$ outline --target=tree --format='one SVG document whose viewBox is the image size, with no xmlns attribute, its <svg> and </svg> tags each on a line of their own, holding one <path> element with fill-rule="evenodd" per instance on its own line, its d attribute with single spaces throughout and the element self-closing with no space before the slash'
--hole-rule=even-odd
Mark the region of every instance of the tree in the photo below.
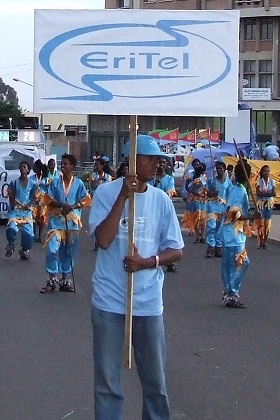
<svg viewBox="0 0 280 420">
<path fill-rule="evenodd" d="M 19 102 L 18 98 L 17 93 L 14 88 L 9 85 L 7 85 L 4 83 L 2 78 L 0 76 L 0 102 L 7 102 L 13 105 L 18 108 L 19 108 Z"/>
<path fill-rule="evenodd" d="M 12 118 L 13 120 L 13 126 L 23 114 L 21 108 L 19 107 L 19 103 L 17 93 L 14 88 L 4 83 L 1 77 L 0 78 L 0 118 Z"/>
<path fill-rule="evenodd" d="M 15 121 L 16 121 L 23 115 L 20 108 L 8 102 L 4 101 L 0 101 L 0 116 L 1 118 L 6 117 L 14 119 L 12 120 Z"/>
</svg>

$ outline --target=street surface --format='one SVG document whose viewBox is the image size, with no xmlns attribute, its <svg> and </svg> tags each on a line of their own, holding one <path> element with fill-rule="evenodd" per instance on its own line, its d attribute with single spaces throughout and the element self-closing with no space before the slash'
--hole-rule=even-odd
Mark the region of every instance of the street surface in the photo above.
<svg viewBox="0 0 280 420">
<path fill-rule="evenodd" d="M 167 273 L 164 290 L 165 318 L 168 352 L 167 376 L 173 419 L 194 420 L 276 420 L 280 418 L 280 394 L 279 379 L 280 375 L 279 248 L 275 243 L 269 245 L 269 250 L 257 250 L 256 239 L 249 239 L 247 248 L 251 264 L 240 294 L 247 305 L 247 309 L 232 309 L 223 307 L 221 298 L 220 259 L 205 259 L 206 245 L 193 243 L 193 239 L 184 233 L 185 247 L 183 260 L 178 264 L 179 274 Z M 87 216 L 85 212 L 84 229 L 80 236 L 80 244 L 77 264 L 75 270 L 77 294 L 57 293 L 42 296 L 39 292 L 47 278 L 44 268 L 45 251 L 40 244 L 35 242 L 30 261 L 20 261 L 16 252 L 11 258 L 5 258 L 5 226 L 0 226 L 2 241 L 0 257 L 1 292 L 0 296 L 1 338 L 0 355 L 1 359 L 0 378 L 0 420 L 93 420 L 92 407 L 92 355 L 90 311 L 91 286 L 90 281 L 96 255 L 86 230 Z M 125 420 L 141 420 L 141 390 L 134 364 L 133 369 L 124 371 L 125 407 Z M 175 204 L 178 214 L 183 212 L 183 203 L 179 201 Z"/>
</svg>

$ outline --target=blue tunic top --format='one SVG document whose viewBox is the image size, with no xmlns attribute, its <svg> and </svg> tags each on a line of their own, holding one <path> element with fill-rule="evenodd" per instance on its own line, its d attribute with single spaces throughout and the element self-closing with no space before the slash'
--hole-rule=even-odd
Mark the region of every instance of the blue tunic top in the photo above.
<svg viewBox="0 0 280 420">
<path fill-rule="evenodd" d="M 240 245 L 245 244 L 246 239 L 246 235 L 243 231 L 243 227 L 244 221 L 235 221 L 228 223 L 225 219 L 222 225 L 221 224 L 223 246 L 227 247 L 236 246 Z M 227 202 L 227 206 L 228 210 L 234 207 L 239 210 L 243 216 L 247 216 L 249 209 L 249 201 L 247 192 L 244 186 L 240 184 L 237 184 L 233 186 Z M 240 224 L 240 226 L 237 225 Z"/>
<path fill-rule="evenodd" d="M 8 214 L 9 218 L 20 218 L 31 217 L 32 213 L 31 209 L 24 210 L 20 208 L 22 204 L 23 205 L 31 206 L 33 204 L 35 197 L 35 193 L 38 188 L 37 184 L 32 179 L 28 178 L 27 184 L 24 188 L 18 178 L 10 183 L 9 189 L 13 192 L 15 199 L 15 204 L 13 209 L 10 208 Z"/>
<path fill-rule="evenodd" d="M 86 189 L 83 182 L 79 178 L 74 177 L 67 196 L 66 196 L 63 185 L 62 181 L 62 177 L 58 177 L 60 178 L 55 178 L 49 186 L 48 192 L 49 196 L 59 203 L 66 203 L 73 205 L 79 203 L 82 199 L 86 197 L 87 193 Z M 49 213 L 48 230 L 61 229 L 66 229 L 65 217 L 62 215 L 55 216 Z M 68 228 L 72 230 L 79 230 L 80 228 L 71 218 L 71 213 L 73 213 L 81 219 L 81 209 L 74 209 L 68 216 Z"/>
</svg>

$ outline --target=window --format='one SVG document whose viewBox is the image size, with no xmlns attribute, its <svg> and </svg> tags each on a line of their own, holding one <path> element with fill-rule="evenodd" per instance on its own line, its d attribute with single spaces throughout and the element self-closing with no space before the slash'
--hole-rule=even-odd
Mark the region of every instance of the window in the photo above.
<svg viewBox="0 0 280 420">
<path fill-rule="evenodd" d="M 248 80 L 248 84 L 245 86 L 249 88 L 254 88 L 255 86 L 255 61 L 253 60 L 244 60 L 244 64 L 243 75 L 244 79 Z"/>
<path fill-rule="evenodd" d="M 65 131 L 76 131 L 80 133 L 82 132 L 86 132 L 87 130 L 87 126 L 81 125 L 65 125 Z"/>
<path fill-rule="evenodd" d="M 259 63 L 259 87 L 262 88 L 272 88 L 272 60 L 260 60 Z"/>
<path fill-rule="evenodd" d="M 245 19 L 244 24 L 244 39 L 247 40 L 255 40 L 256 38 L 256 20 L 249 19 Z"/>
<path fill-rule="evenodd" d="M 260 39 L 263 40 L 272 40 L 273 38 L 273 23 L 272 19 L 261 19 L 260 30 Z"/>
<path fill-rule="evenodd" d="M 130 0 L 118 0 L 117 7 L 118 8 L 130 8 Z"/>
</svg>

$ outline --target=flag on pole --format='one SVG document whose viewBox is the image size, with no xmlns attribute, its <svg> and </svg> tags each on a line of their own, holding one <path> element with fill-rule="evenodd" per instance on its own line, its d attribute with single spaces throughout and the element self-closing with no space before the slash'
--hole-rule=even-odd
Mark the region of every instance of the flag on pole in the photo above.
<svg viewBox="0 0 280 420">
<path fill-rule="evenodd" d="M 179 128 L 172 130 L 166 130 L 160 131 L 159 136 L 160 140 L 160 144 L 173 143 L 178 143 L 179 133 Z"/>
<path fill-rule="evenodd" d="M 148 135 L 156 139 L 160 139 L 159 135 L 162 130 L 156 129 L 157 130 L 152 130 L 148 132 Z"/>
<path fill-rule="evenodd" d="M 209 134 L 209 137 L 208 135 L 207 140 L 213 143 L 220 143 L 220 132 L 221 131 L 217 130 Z"/>
<path fill-rule="evenodd" d="M 181 145 L 186 145 L 188 143 L 196 143 L 196 129 L 193 130 L 188 132 L 181 133 L 179 134 L 179 138 L 178 143 Z"/>
<path fill-rule="evenodd" d="M 196 138 L 197 140 L 206 139 L 207 139 L 210 134 L 210 129 L 208 128 L 209 129 L 205 129 L 197 133 Z"/>
</svg>

